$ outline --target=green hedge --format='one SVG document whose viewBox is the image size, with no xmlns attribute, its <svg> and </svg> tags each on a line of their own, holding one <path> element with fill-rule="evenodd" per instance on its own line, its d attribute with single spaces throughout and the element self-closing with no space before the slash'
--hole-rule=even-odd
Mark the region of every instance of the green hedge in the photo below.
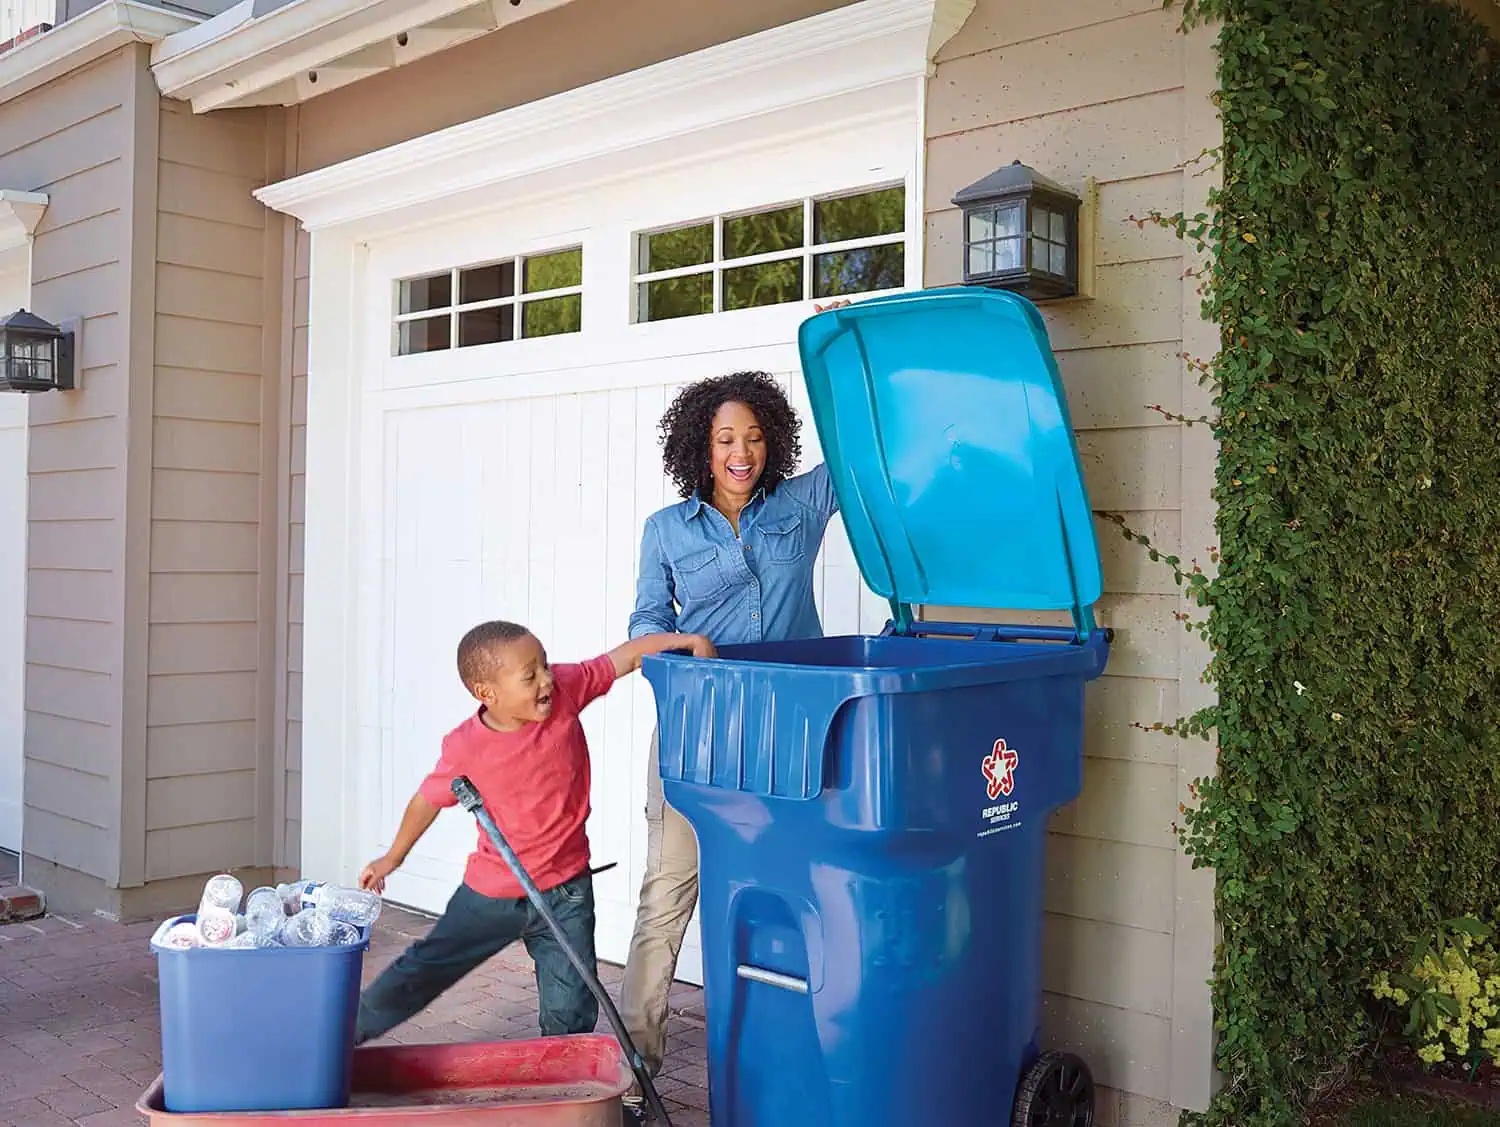
<svg viewBox="0 0 1500 1127">
<path fill-rule="evenodd" d="M 1214 581 L 1188 576 L 1207 607 L 1218 706 L 1187 725 L 1218 738 L 1219 776 L 1202 782 L 1180 833 L 1195 862 L 1214 868 L 1221 935 L 1212 987 L 1224 1088 L 1205 1121 L 1227 1127 L 1280 1127 L 1299 1122 L 1308 1100 L 1335 1083 L 1372 1037 L 1364 996 L 1370 973 L 1398 956 L 1414 932 L 1444 917 L 1495 910 L 1500 900 L 1500 77 L 1496 46 L 1473 20 L 1443 0 L 1197 0 L 1183 14 L 1219 22 L 1222 189 L 1213 198 L 1214 219 L 1165 217 L 1212 252 L 1206 315 L 1222 326 L 1221 352 L 1211 363 L 1221 455 L 1216 478 L 1220 559 Z"/>
</svg>

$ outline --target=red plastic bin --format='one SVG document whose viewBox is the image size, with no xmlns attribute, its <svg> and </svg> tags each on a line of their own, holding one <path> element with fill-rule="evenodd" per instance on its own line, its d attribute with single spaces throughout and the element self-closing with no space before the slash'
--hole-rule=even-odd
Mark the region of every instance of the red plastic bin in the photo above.
<svg viewBox="0 0 1500 1127">
<path fill-rule="evenodd" d="M 137 1103 L 137 1110 L 154 1127 L 249 1127 L 260 1124 L 348 1124 L 352 1127 L 391 1127 L 432 1122 L 433 1127 L 617 1127 L 621 1121 L 621 1098 L 632 1086 L 632 1075 L 618 1043 L 609 1036 L 591 1034 L 520 1041 L 363 1047 L 354 1051 L 351 1105 L 341 1109 L 256 1112 L 174 1113 L 164 1109 L 162 1080 L 159 1076 Z"/>
</svg>

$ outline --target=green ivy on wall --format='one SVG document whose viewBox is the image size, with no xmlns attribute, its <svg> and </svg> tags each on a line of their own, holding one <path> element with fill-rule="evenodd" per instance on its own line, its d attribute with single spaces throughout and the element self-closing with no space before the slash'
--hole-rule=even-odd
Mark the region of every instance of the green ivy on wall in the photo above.
<svg viewBox="0 0 1500 1127">
<path fill-rule="evenodd" d="M 1216 874 L 1216 911 L 1222 931 L 1212 986 L 1223 1088 L 1203 1122 L 1220 1127 L 1283 1127 L 1300 1122 L 1307 1102 L 1337 1082 L 1372 1039 L 1364 985 L 1431 922 L 1500 908 L 1500 70 L 1497 45 L 1454 4 L 1433 0 L 1189 0 L 1184 18 L 1217 22 L 1223 143 L 1212 217 L 1156 217 L 1211 252 L 1204 314 L 1222 327 L 1221 352 L 1206 366 L 1216 394 L 1218 575 L 1183 577 L 1206 607 L 1218 706 L 1174 727 L 1218 740 L 1218 777 L 1201 781 L 1180 831 L 1186 851 Z"/>
</svg>

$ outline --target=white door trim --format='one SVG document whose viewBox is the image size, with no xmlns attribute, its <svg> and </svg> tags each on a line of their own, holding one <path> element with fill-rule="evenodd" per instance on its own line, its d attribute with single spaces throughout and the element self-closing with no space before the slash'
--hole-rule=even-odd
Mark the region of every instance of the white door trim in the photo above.
<svg viewBox="0 0 1500 1127">
<path fill-rule="evenodd" d="M 457 221 L 491 225 L 501 216 L 550 212 L 540 229 L 558 231 L 570 198 L 610 185 L 610 227 L 625 232 L 665 198 L 676 206 L 676 221 L 695 219 L 703 201 L 734 186 L 734 176 L 710 171 L 736 164 L 753 169 L 746 202 L 752 206 L 800 196 L 813 184 L 852 189 L 865 177 L 901 180 L 908 190 L 908 285 L 920 285 L 923 148 L 921 123 L 929 55 L 958 25 L 934 27 L 935 16 L 973 7 L 973 0 L 866 0 L 843 9 L 563 95 L 571 126 L 547 117 L 558 98 L 509 111 L 256 192 L 267 205 L 295 215 L 311 228 L 306 476 L 302 867 L 324 879 L 352 879 L 364 859 L 356 854 L 361 820 L 353 797 L 371 782 L 358 750 L 380 740 L 380 710 L 361 706 L 362 632 L 358 609 L 372 574 L 359 558 L 361 507 L 371 501 L 362 441 L 368 341 L 390 327 L 371 323 L 369 288 L 390 283 L 374 277 L 370 255 L 410 255 L 427 240 L 432 254 L 449 254 Z M 650 358 L 655 326 L 628 324 L 628 256 L 622 249 L 605 268 L 619 284 L 604 303 L 615 305 L 613 330 L 597 337 L 591 281 L 585 292 L 585 337 L 594 348 L 620 346 L 619 360 Z M 811 309 L 801 304 L 704 317 L 700 331 L 720 350 L 764 341 L 767 319 L 801 320 Z M 554 367 L 581 338 L 557 338 Z M 631 92 L 624 121 L 607 102 Z M 497 349 L 482 349 L 491 365 L 508 363 Z M 598 119 L 575 119 L 577 105 L 589 105 Z M 553 165 L 544 168 L 531 148 L 539 146 Z M 789 52 L 799 64 L 789 69 L 777 52 Z M 692 132 L 666 138 L 668 127 Z"/>
</svg>

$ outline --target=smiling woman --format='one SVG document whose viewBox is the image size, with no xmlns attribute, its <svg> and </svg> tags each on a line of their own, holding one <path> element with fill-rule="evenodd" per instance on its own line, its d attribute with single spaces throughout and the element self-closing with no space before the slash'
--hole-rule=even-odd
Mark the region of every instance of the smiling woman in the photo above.
<svg viewBox="0 0 1500 1127">
<path fill-rule="evenodd" d="M 649 517 L 644 528 L 635 609 L 630 621 L 630 637 L 681 630 L 708 636 L 716 645 L 820 637 L 822 628 L 813 593 L 813 569 L 829 521 L 839 506 L 824 465 L 792 477 L 800 455 L 800 420 L 772 376 L 761 372 L 742 372 L 697 382 L 682 390 L 661 419 L 661 436 L 665 463 L 684 500 Z M 621 1014 L 654 1075 L 663 1060 L 668 996 L 697 895 L 698 865 L 696 838 L 690 825 L 664 802 L 654 746 L 649 758 L 647 864 L 622 990 Z"/>
</svg>

